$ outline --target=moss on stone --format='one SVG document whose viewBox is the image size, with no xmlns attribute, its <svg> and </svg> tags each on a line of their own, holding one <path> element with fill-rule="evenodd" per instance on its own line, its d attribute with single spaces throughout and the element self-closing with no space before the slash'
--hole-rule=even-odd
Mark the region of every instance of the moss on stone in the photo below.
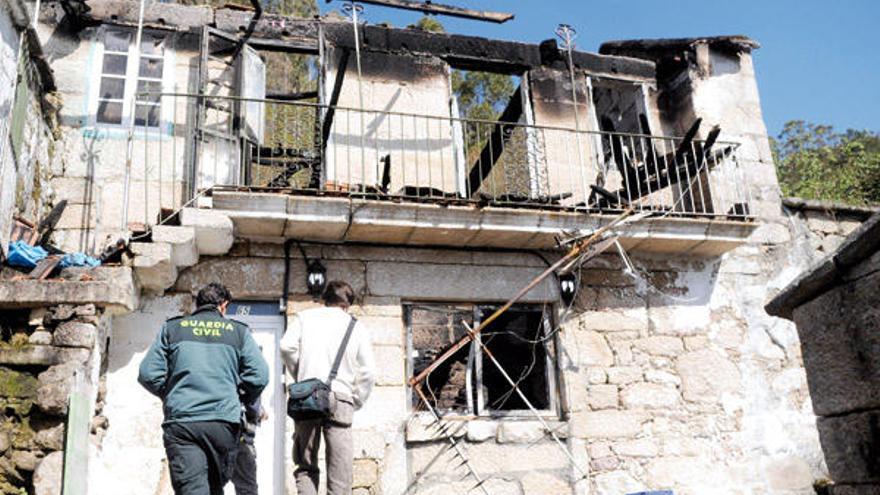
<svg viewBox="0 0 880 495">
<path fill-rule="evenodd" d="M 39 386 L 39 382 L 36 377 L 27 373 L 19 372 L 0 366 L 0 397 L 11 398 L 19 398 L 30 399 L 36 397 Z"/>
<path fill-rule="evenodd" d="M 30 419 L 26 416 L 21 419 L 21 422 L 10 422 L 7 424 L 11 425 L 11 436 L 13 448 L 21 450 L 30 450 L 34 445 L 34 441 L 36 434 L 30 424 Z"/>
<path fill-rule="evenodd" d="M 29 345 L 28 335 L 23 332 L 19 332 L 12 335 L 10 339 L 9 346 L 15 349 L 21 349 Z"/>
<path fill-rule="evenodd" d="M 12 484 L 7 480 L 5 476 L 0 475 L 0 494 L 5 495 L 27 495 L 26 489 L 22 487 L 17 487 Z"/>
</svg>

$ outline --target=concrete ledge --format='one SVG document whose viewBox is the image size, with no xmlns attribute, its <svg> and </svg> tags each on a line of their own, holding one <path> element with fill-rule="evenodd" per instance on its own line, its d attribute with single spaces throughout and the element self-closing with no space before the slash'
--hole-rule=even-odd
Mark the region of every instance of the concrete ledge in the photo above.
<svg viewBox="0 0 880 495">
<path fill-rule="evenodd" d="M 138 293 L 135 286 L 131 268 L 125 267 L 100 267 L 82 271 L 90 279 L 82 282 L 78 276 L 70 279 L 32 280 L 14 280 L 0 281 L 0 308 L 17 308 L 44 307 L 65 304 L 79 305 L 92 303 L 96 306 L 114 309 L 126 312 L 134 310 L 138 304 Z M 70 269 L 65 272 L 75 272 Z"/>
<path fill-rule="evenodd" d="M 223 191 L 214 193 L 214 210 L 231 218 L 237 236 L 251 239 L 294 238 L 309 241 L 342 242 L 368 242 L 400 245 L 534 249 L 548 249 L 556 247 L 555 237 L 563 230 L 593 230 L 606 224 L 615 216 L 566 212 L 493 207 L 445 206 L 435 204 L 403 203 L 333 197 L 291 196 L 284 194 Z M 757 227 L 755 223 L 722 220 L 667 217 L 644 220 L 627 226 L 622 237 L 624 246 L 635 251 L 709 257 L 718 256 L 744 243 Z"/>
</svg>

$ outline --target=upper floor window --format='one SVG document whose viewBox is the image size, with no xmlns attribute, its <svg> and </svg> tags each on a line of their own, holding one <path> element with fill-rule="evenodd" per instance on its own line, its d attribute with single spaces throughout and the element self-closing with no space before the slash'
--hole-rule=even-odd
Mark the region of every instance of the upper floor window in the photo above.
<svg viewBox="0 0 880 495">
<path fill-rule="evenodd" d="M 95 121 L 100 124 L 128 124 L 133 117 L 136 126 L 159 127 L 161 115 L 161 94 L 165 78 L 166 52 L 164 35 L 144 31 L 140 45 L 140 56 L 138 60 L 135 44 L 136 32 L 128 30 L 106 30 L 103 36 L 102 51 L 102 63 L 96 98 Z"/>
</svg>

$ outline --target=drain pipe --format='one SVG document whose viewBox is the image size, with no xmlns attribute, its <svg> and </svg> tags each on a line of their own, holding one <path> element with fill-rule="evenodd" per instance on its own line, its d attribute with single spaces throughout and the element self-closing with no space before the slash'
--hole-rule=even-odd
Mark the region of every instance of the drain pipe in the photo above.
<svg viewBox="0 0 880 495">
<path fill-rule="evenodd" d="M 290 253 L 291 247 L 294 242 L 294 239 L 286 239 L 284 245 L 284 274 L 282 296 L 279 302 L 279 310 L 281 314 L 286 314 L 290 288 Z"/>
</svg>

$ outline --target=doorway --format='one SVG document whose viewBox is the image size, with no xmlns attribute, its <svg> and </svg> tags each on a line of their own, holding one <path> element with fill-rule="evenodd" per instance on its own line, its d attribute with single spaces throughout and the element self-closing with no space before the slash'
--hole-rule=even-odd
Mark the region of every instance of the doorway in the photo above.
<svg viewBox="0 0 880 495">
<path fill-rule="evenodd" d="M 270 373 L 269 383 L 261 396 L 262 407 L 266 410 L 268 417 L 257 430 L 255 441 L 257 456 L 257 478 L 259 489 L 259 495 L 283 495 L 284 478 L 285 410 L 284 406 L 285 398 L 283 386 L 283 365 L 281 360 L 279 342 L 285 330 L 286 317 L 278 312 L 278 302 L 239 301 L 231 303 L 227 313 L 229 317 L 247 324 L 251 329 L 254 338 L 268 364 Z M 234 486 L 230 482 L 225 488 L 224 495 L 234 495 Z"/>
</svg>

